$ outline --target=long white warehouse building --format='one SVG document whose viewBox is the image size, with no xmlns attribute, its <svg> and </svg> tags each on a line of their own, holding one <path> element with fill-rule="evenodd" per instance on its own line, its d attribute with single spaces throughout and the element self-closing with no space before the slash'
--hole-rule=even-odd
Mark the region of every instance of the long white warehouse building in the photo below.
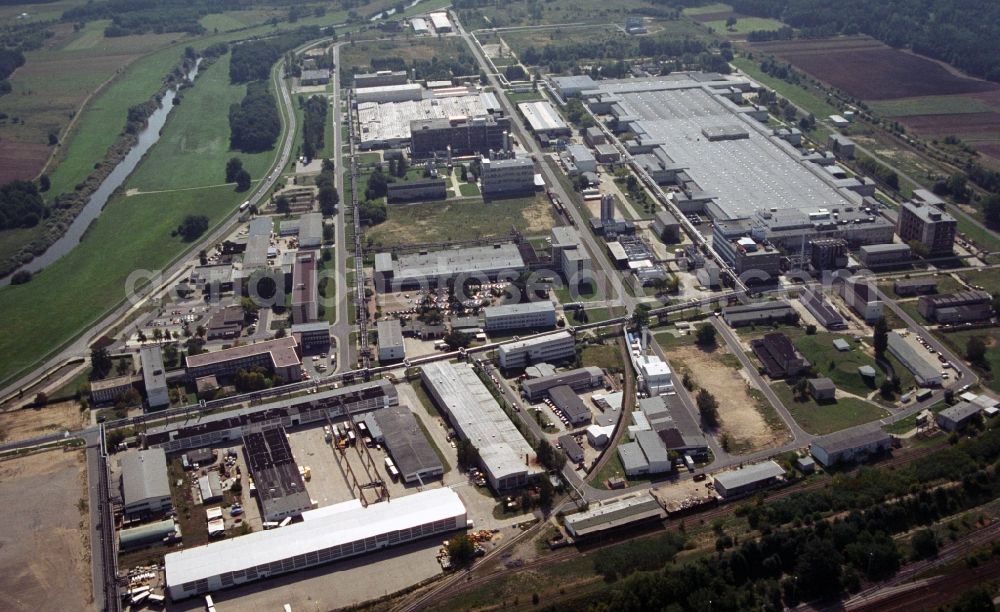
<svg viewBox="0 0 1000 612">
<path fill-rule="evenodd" d="M 462 439 L 469 441 L 478 450 L 483 467 L 491 487 L 497 491 L 526 485 L 531 477 L 544 471 L 541 467 L 532 463 L 534 451 L 473 370 L 465 363 L 434 362 L 422 366 L 422 380 L 433 398 Z"/>
<path fill-rule="evenodd" d="M 167 589 L 173 601 L 370 552 L 468 526 L 466 508 L 457 494 L 451 488 L 438 488 L 363 507 L 356 503 L 337 504 L 308 516 L 307 520 L 278 529 L 257 532 L 165 555 L 165 567 Z"/>
</svg>

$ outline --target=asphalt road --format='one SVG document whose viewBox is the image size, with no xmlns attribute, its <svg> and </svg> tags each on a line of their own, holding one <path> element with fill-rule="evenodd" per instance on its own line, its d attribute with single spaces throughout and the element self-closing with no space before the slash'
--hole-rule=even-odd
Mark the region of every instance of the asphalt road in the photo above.
<svg viewBox="0 0 1000 612">
<path fill-rule="evenodd" d="M 629 313 L 633 311 L 638 301 L 626 291 L 620 282 L 604 248 L 587 228 L 589 222 L 575 206 L 550 165 L 545 162 L 546 154 L 541 151 L 533 137 L 523 126 L 516 108 L 503 93 L 503 89 L 496 74 L 492 73 L 491 66 L 472 36 L 468 34 L 460 22 L 453 20 L 458 32 L 466 42 L 483 71 L 487 74 L 488 83 L 498 92 L 497 98 L 506 113 L 511 119 L 512 128 L 518 141 L 539 162 L 535 165 L 540 168 L 546 183 L 565 205 L 565 209 L 572 218 L 575 226 L 580 229 L 579 234 L 592 258 L 608 276 L 608 289 L 613 295 L 605 296 L 610 305 L 614 303 L 623 304 Z"/>
</svg>

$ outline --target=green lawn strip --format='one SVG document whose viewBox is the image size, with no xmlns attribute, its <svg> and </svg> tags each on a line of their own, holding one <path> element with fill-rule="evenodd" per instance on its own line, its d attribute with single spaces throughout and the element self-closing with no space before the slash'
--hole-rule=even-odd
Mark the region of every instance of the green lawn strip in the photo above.
<svg viewBox="0 0 1000 612">
<path fill-rule="evenodd" d="M 924 325 L 931 323 L 925 319 L 920 313 L 918 309 L 918 303 L 915 301 L 907 301 L 903 302 L 897 302 L 897 305 L 918 323 Z"/>
<path fill-rule="evenodd" d="M 910 431 L 916 427 L 918 414 L 915 413 L 901 420 L 883 427 L 889 434 L 904 434 Z M 948 406 L 943 402 L 939 402 L 930 407 L 931 412 L 936 414 Z"/>
<path fill-rule="evenodd" d="M 772 89 L 799 107 L 816 116 L 817 119 L 822 119 L 839 112 L 838 109 L 826 102 L 825 98 L 820 97 L 814 92 L 799 85 L 793 85 L 785 81 L 770 76 L 762 72 L 759 67 L 759 62 L 741 57 L 733 58 L 731 63 L 755 80 Z"/>
<path fill-rule="evenodd" d="M 684 8 L 682 11 L 685 16 L 690 16 L 725 12 L 732 11 L 732 7 L 730 5 L 723 3 L 713 3 L 699 6 Z"/>
<path fill-rule="evenodd" d="M 870 422 L 889 415 L 887 411 L 866 401 L 855 398 L 843 398 L 831 403 L 819 404 L 810 397 L 807 401 L 798 401 L 793 398 L 793 390 L 788 381 L 778 381 L 771 385 L 776 394 L 802 428 L 812 434 L 822 435 Z"/>
<path fill-rule="evenodd" d="M 863 351 L 866 345 L 855 342 L 851 336 L 827 333 L 818 333 L 814 335 L 804 335 L 794 339 L 795 346 L 810 362 L 821 376 L 830 378 L 838 388 L 855 395 L 866 396 L 881 383 L 883 376 L 876 364 L 874 357 Z M 877 374 L 874 387 L 868 385 L 858 372 L 860 366 L 870 366 L 876 369 Z M 845 339 L 851 346 L 850 350 L 842 352 L 837 350 L 833 345 L 834 339 Z"/>
<path fill-rule="evenodd" d="M 582 349 L 581 358 L 582 367 L 587 367 L 592 366 L 607 369 L 621 369 L 623 365 L 621 353 L 616 345 L 587 345 Z"/>
<path fill-rule="evenodd" d="M 472 196 L 476 196 L 480 195 L 480 189 L 476 183 L 460 183 L 459 190 L 461 195 L 467 197 Z"/>
<path fill-rule="evenodd" d="M 753 31 L 775 31 L 780 29 L 786 25 L 779 20 L 767 18 L 745 17 L 738 17 L 736 23 L 730 31 L 726 24 L 726 20 L 717 20 L 702 22 L 707 26 L 711 28 L 716 32 L 722 35 L 744 35 Z"/>
</svg>

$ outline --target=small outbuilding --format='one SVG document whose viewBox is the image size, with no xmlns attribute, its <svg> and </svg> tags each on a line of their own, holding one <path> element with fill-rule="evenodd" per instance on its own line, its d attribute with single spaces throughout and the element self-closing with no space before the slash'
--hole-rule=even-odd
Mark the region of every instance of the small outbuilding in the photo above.
<svg viewBox="0 0 1000 612">
<path fill-rule="evenodd" d="M 830 378 L 815 378 L 808 381 L 809 394 L 818 402 L 825 401 L 831 401 L 835 399 L 836 386 Z"/>
</svg>

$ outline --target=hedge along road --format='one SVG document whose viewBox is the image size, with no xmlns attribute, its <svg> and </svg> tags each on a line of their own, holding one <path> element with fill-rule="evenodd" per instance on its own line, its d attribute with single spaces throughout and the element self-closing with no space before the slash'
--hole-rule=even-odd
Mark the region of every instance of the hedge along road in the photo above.
<svg viewBox="0 0 1000 612">
<path fill-rule="evenodd" d="M 38 372 L 49 369 L 70 356 L 86 355 L 90 343 L 131 309 L 124 295 L 125 280 L 134 269 L 164 270 L 164 280 L 176 275 L 188 258 L 204 245 L 217 243 L 237 222 L 236 208 L 247 196 L 229 186 L 114 198 L 74 250 L 35 277 L 30 283 L 0 289 L 0 312 L 5 313 L 0 343 L 0 378 L 7 387 L 0 396 L 15 393 L 29 381 L 28 369 L 39 364 Z M 178 188 L 191 179 L 183 170 L 201 164 L 215 166 L 221 174 L 229 152 L 213 146 L 200 147 L 172 159 L 166 156 L 175 152 L 179 136 L 204 127 L 210 120 L 227 127 L 228 104 L 220 103 L 220 99 L 240 95 L 244 86 L 223 85 L 212 78 L 212 74 L 228 74 L 228 59 L 223 58 L 205 70 L 208 79 L 185 91 L 185 99 L 168 120 L 162 140 L 154 146 L 126 184 L 129 188 L 136 179 L 147 185 L 155 183 L 149 174 L 175 177 Z M 269 168 L 267 178 L 258 185 L 251 199 L 254 203 L 269 191 L 290 159 L 296 123 L 287 87 L 282 77 L 283 61 L 272 69 L 272 84 L 279 97 L 283 127 L 279 154 L 263 153 L 252 164 Z M 170 234 L 188 213 L 208 216 L 213 229 L 198 244 L 186 244 Z M 75 338 L 57 348 L 60 343 L 75 334 Z"/>
</svg>

